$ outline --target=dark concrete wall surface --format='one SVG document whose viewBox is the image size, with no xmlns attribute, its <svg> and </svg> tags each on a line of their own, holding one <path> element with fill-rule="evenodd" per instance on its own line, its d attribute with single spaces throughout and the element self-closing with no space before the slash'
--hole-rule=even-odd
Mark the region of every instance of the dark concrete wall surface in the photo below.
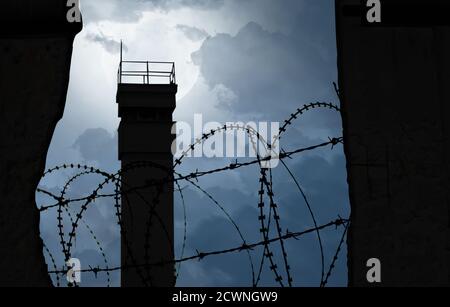
<svg viewBox="0 0 450 307">
<path fill-rule="evenodd" d="M 450 27 L 361 27 L 361 18 L 343 16 L 342 5 L 359 4 L 360 0 L 337 0 L 336 4 L 339 65 L 339 80 L 342 102 L 345 144 L 352 214 L 348 242 L 349 285 L 354 286 L 368 286 L 366 261 L 371 258 L 378 258 L 381 262 L 381 286 L 392 286 L 449 285 L 450 244 L 449 231 L 449 212 L 450 182 L 449 178 L 450 128 Z"/>
<path fill-rule="evenodd" d="M 0 286 L 51 286 L 51 281 L 47 273 L 47 268 L 43 255 L 43 245 L 39 233 L 39 213 L 35 203 L 35 191 L 44 171 L 47 152 L 56 124 L 63 114 L 69 78 L 73 39 L 76 33 L 81 30 L 81 24 L 61 27 L 66 14 L 60 1 L 41 1 L 41 10 L 29 10 L 37 1 L 25 1 L 2 1 L 0 15 L 2 22 L 0 33 L 0 191 L 1 195 L 0 206 Z M 41 27 L 43 19 L 47 26 Z M 7 21 L 11 22 L 5 27 Z"/>
</svg>

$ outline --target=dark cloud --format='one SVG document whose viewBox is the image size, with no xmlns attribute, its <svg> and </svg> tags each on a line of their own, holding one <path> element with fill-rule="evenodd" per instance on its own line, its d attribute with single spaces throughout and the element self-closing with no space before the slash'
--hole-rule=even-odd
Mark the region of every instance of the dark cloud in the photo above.
<svg viewBox="0 0 450 307">
<path fill-rule="evenodd" d="M 190 26 L 180 24 L 176 26 L 176 29 L 180 31 L 189 39 L 196 42 L 196 41 L 200 41 L 208 37 L 209 37 L 209 35 L 205 30 Z"/>
<path fill-rule="evenodd" d="M 290 17 L 290 34 L 268 31 L 255 22 L 251 22 L 246 25 L 234 36 L 227 34 L 218 34 L 205 41 L 199 51 L 192 54 L 193 62 L 198 65 L 205 80 L 210 87 L 224 86 L 230 90 L 234 99 L 219 100 L 219 106 L 237 114 L 269 114 L 274 118 L 280 119 L 294 110 L 305 102 L 335 99 L 332 84 L 337 79 L 336 64 L 336 49 L 334 35 L 333 6 L 331 1 L 299 1 L 293 6 L 301 6 L 301 10 L 291 9 L 299 14 Z M 285 5 L 285 1 L 274 1 L 273 6 Z M 334 127 L 338 126 L 339 122 L 333 121 Z"/>
<path fill-rule="evenodd" d="M 95 129 L 88 129 L 83 134 L 78 137 L 73 146 L 74 148 L 78 149 L 82 157 L 86 161 L 96 161 L 100 167 L 106 170 L 116 170 L 119 168 L 118 157 L 118 137 L 116 133 L 113 137 L 107 130 L 100 128 Z"/>
<path fill-rule="evenodd" d="M 200 66 L 202 74 L 210 86 L 224 85 L 235 93 L 239 97 L 232 106 L 227 105 L 233 112 L 254 112 L 258 110 L 268 113 L 276 105 L 283 107 L 287 107 L 307 96 L 320 95 L 333 81 L 333 68 L 327 67 L 325 62 L 313 47 L 307 44 L 299 44 L 291 37 L 278 33 L 270 33 L 255 23 L 249 23 L 234 37 L 227 34 L 219 34 L 204 42 L 202 48 L 192 55 L 194 63 Z M 308 89 L 307 94 L 304 89 Z"/>
<path fill-rule="evenodd" d="M 85 38 L 89 41 L 100 44 L 106 51 L 112 54 L 116 54 L 120 52 L 120 48 L 121 44 L 120 42 L 101 33 L 93 34 L 95 33 L 88 33 Z M 128 49 L 126 45 L 123 45 L 123 50 L 126 52 Z"/>
</svg>

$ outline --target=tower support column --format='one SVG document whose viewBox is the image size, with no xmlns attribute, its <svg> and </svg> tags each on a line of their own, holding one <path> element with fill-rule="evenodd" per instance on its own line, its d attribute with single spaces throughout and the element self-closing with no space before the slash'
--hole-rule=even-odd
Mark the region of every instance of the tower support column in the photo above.
<svg viewBox="0 0 450 307">
<path fill-rule="evenodd" d="M 117 99 L 121 121 L 119 128 L 119 158 L 122 164 L 121 207 L 122 236 L 121 259 L 122 264 L 121 285 L 127 287 L 153 286 L 158 287 L 170 287 L 175 285 L 174 259 L 173 182 L 173 158 L 171 147 L 173 141 L 172 130 L 173 123 L 172 114 L 175 108 L 176 100 L 177 85 L 173 83 L 167 84 L 128 84 L 120 83 L 118 86 Z"/>
</svg>

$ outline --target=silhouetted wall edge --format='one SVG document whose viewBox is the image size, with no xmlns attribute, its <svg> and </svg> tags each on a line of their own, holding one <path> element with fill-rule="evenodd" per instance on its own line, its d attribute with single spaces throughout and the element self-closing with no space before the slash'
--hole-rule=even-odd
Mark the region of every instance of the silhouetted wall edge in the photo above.
<svg viewBox="0 0 450 307">
<path fill-rule="evenodd" d="M 351 209 L 351 224 L 348 235 L 348 286 L 448 286 L 450 278 L 450 160 L 450 126 L 447 122 L 450 117 L 450 93 L 448 86 L 450 79 L 450 28 L 446 26 L 433 26 L 427 25 L 413 26 L 395 25 L 373 27 L 361 25 L 361 16 L 345 15 L 342 9 L 343 5 L 362 5 L 360 0 L 336 0 L 336 22 L 339 80 L 343 127 Z M 373 284 L 367 280 L 367 260 L 377 258 L 381 263 L 381 281 Z"/>
<path fill-rule="evenodd" d="M 46 0 L 41 2 L 46 10 L 45 26 L 41 27 L 40 19 L 43 11 L 34 11 L 24 19 L 16 18 L 5 28 L 4 18 L 0 35 L 0 192 L 2 196 L 0 208 L 0 286 L 52 286 L 43 252 L 43 242 L 40 236 L 40 214 L 35 201 L 37 187 L 45 170 L 46 157 L 56 125 L 63 115 L 69 81 L 73 39 L 82 27 L 81 23 L 64 26 L 65 10 L 64 1 Z M 13 1 L 2 3 L 2 16 L 18 17 L 22 11 L 27 12 L 27 5 L 32 6 L 33 0 L 18 2 Z M 29 18 L 37 15 L 39 18 Z"/>
</svg>

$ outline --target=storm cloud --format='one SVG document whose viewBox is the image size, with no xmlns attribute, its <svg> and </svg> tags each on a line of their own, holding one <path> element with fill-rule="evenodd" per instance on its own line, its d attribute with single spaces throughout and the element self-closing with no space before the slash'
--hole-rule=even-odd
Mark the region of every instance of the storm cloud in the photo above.
<svg viewBox="0 0 450 307">
<path fill-rule="evenodd" d="M 121 45 L 120 41 L 114 39 L 105 35 L 102 33 L 89 33 L 86 35 L 86 39 L 91 42 L 97 43 L 103 47 L 106 51 L 112 54 L 116 54 L 120 52 Z M 126 45 L 123 45 L 123 51 L 127 51 L 128 49 Z"/>
<path fill-rule="evenodd" d="M 292 37 L 277 33 L 272 33 L 264 29 L 258 24 L 252 22 L 243 27 L 235 37 L 228 34 L 219 34 L 205 41 L 200 50 L 192 55 L 193 62 L 198 65 L 204 78 L 211 88 L 222 85 L 231 90 L 238 97 L 232 105 L 228 101 L 219 106 L 238 112 L 254 113 L 256 109 L 264 113 L 272 112 L 276 104 L 279 111 L 285 114 L 290 111 L 302 101 L 307 102 L 327 97 L 332 89 L 332 84 L 336 79 L 334 68 L 329 60 L 321 56 L 320 52 L 315 46 L 308 42 L 299 42 Z"/>
<path fill-rule="evenodd" d="M 205 30 L 204 30 L 194 27 L 180 24 L 176 26 L 176 29 L 180 31 L 189 39 L 196 42 L 196 41 L 200 41 L 210 36 L 209 35 Z"/>
</svg>

